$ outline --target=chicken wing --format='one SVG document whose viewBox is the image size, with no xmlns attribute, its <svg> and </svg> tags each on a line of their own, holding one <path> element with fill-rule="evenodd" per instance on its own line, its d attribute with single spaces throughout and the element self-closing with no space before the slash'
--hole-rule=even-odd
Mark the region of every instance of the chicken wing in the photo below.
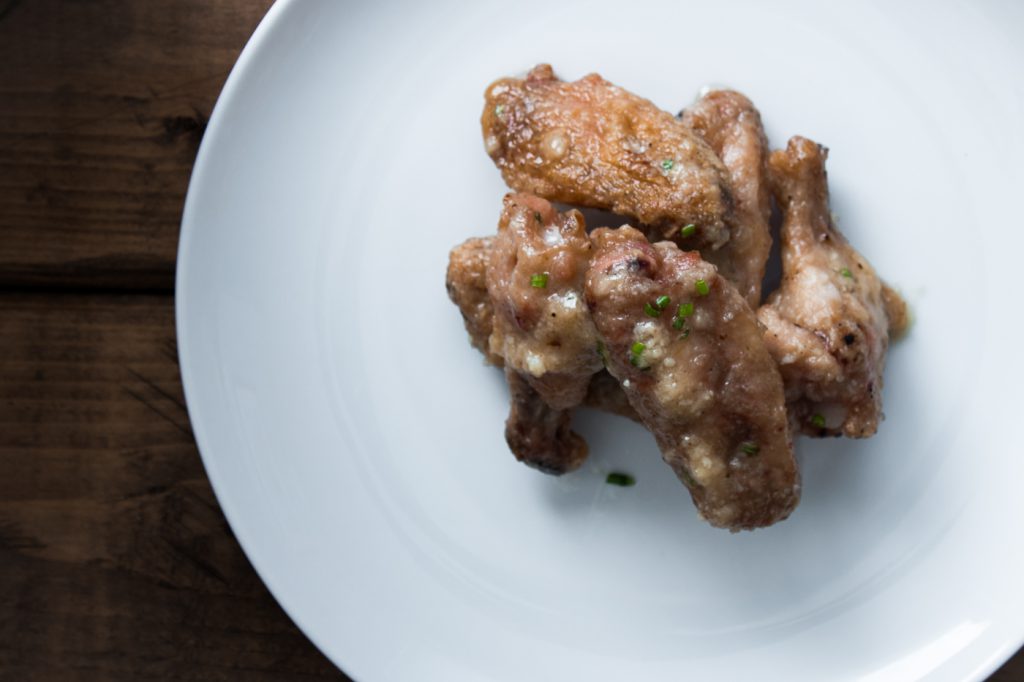
<svg viewBox="0 0 1024 682">
<path fill-rule="evenodd" d="M 680 114 L 681 120 L 704 139 L 725 165 L 730 181 L 735 212 L 729 241 L 719 250 L 705 250 L 702 255 L 717 267 L 720 274 L 733 283 L 753 309 L 761 304 L 761 287 L 771 246 L 769 221 L 771 216 L 771 193 L 768 178 L 768 145 L 759 113 L 750 100 L 740 93 L 729 90 L 712 90 Z M 689 242 L 681 237 L 678 241 L 685 249 Z"/>
<path fill-rule="evenodd" d="M 503 358 L 512 397 L 512 407 L 506 426 L 506 440 L 518 459 L 547 473 L 563 473 L 579 467 L 587 453 L 582 439 L 568 431 L 569 409 L 584 401 L 592 375 L 602 369 L 594 325 L 582 298 L 583 280 L 592 250 L 582 215 L 574 210 L 559 214 L 547 201 L 531 195 L 506 195 L 497 234 L 489 250 L 485 276 L 487 293 L 493 307 L 492 329 L 488 342 L 488 354 Z"/>
<path fill-rule="evenodd" d="M 494 309 L 488 294 L 486 280 L 487 264 L 494 238 L 471 238 L 451 250 L 446 275 L 446 289 L 451 300 L 459 309 L 472 346 L 483 353 L 488 363 L 500 367 L 504 367 L 504 357 L 491 353 L 489 341 L 493 328 Z"/>
<path fill-rule="evenodd" d="M 831 219 L 825 164 L 827 149 L 807 139 L 794 136 L 784 150 L 774 151 L 769 159 L 775 194 L 783 213 L 781 241 L 783 279 L 780 288 L 770 296 L 757 315 L 765 327 L 764 340 L 781 371 L 792 416 L 800 431 L 812 436 L 841 435 L 864 438 L 875 433 L 882 415 L 883 372 L 890 333 L 899 334 L 906 323 L 906 306 L 897 294 L 882 283 L 868 261 L 848 243 Z"/>
<path fill-rule="evenodd" d="M 597 229 L 591 236 L 597 248 L 586 276 L 585 295 L 597 329 L 605 343 L 607 368 L 621 383 L 628 398 L 647 428 L 653 433 L 664 458 L 691 493 L 698 510 L 712 525 L 736 530 L 767 526 L 788 516 L 799 500 L 799 479 L 787 421 L 781 377 L 763 343 L 756 318 L 736 289 L 696 252 L 682 252 L 671 241 L 650 245 L 640 231 L 625 226 L 617 230 Z"/>
<path fill-rule="evenodd" d="M 496 81 L 487 89 L 481 122 L 486 150 L 502 173 L 507 184 L 516 191 L 533 193 L 550 200 L 608 210 L 631 217 L 669 237 L 692 224 L 694 247 L 714 249 L 728 241 L 732 206 L 726 169 L 705 142 L 689 128 L 648 101 L 617 87 L 594 73 L 570 84 L 557 79 L 548 64 L 536 66 L 524 79 L 508 78 Z"/>
<path fill-rule="evenodd" d="M 446 280 L 446 287 L 450 298 L 458 307 L 463 318 L 472 346 L 484 354 L 488 362 L 498 367 L 504 367 L 504 358 L 490 352 L 489 340 L 493 327 L 494 308 L 487 292 L 486 281 L 487 262 L 494 238 L 471 238 L 451 250 Z M 604 369 L 592 376 L 582 404 L 593 408 L 639 421 L 638 417 L 630 405 L 618 382 Z M 535 434 L 541 430 L 523 424 L 515 428 Z M 518 414 L 528 415 L 534 412 L 535 410 L 519 410 Z"/>
<path fill-rule="evenodd" d="M 574 210 L 559 214 L 547 201 L 531 195 L 506 195 L 497 235 L 489 255 L 486 279 L 488 293 L 494 306 L 493 328 L 489 342 L 490 353 L 503 357 L 506 366 L 521 373 L 547 404 L 558 410 L 573 407 L 583 400 L 591 376 L 602 368 L 594 325 L 582 299 L 583 280 L 592 250 L 582 215 Z"/>
<path fill-rule="evenodd" d="M 505 436 L 511 450 L 518 460 L 547 473 L 559 474 L 577 468 L 587 455 L 586 443 L 569 428 L 571 416 L 569 410 L 556 410 L 547 405 L 523 377 L 515 371 L 507 367 L 505 373 L 510 392 L 510 409 L 506 424 Z M 446 287 L 450 298 L 459 307 L 472 345 L 483 353 L 488 362 L 498 367 L 505 367 L 504 358 L 490 350 L 490 342 L 494 321 L 494 307 L 487 291 L 487 265 L 494 242 L 494 238 L 472 238 L 451 250 L 446 279 Z"/>
</svg>

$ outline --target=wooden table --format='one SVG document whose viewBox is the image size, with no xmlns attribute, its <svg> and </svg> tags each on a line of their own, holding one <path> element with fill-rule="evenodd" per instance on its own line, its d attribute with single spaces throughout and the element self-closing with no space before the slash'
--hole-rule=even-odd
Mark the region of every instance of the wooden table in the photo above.
<svg viewBox="0 0 1024 682">
<path fill-rule="evenodd" d="M 178 371 L 173 312 L 174 267 L 181 210 L 193 159 L 217 95 L 242 46 L 271 2 L 267 0 L 0 0 L 0 680 L 346 680 L 289 621 L 258 579 L 234 539 L 210 489 L 191 434 Z M 1024 682 L 1024 655 L 1018 654 L 991 680 Z"/>
</svg>

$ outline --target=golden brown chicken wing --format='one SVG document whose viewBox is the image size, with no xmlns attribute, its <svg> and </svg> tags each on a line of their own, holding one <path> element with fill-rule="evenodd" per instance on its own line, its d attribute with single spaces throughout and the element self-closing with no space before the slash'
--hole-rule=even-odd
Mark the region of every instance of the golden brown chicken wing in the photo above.
<svg viewBox="0 0 1024 682">
<path fill-rule="evenodd" d="M 534 193 L 549 200 L 609 210 L 631 217 L 669 238 L 687 228 L 695 248 L 715 249 L 728 241 L 732 206 L 725 167 L 699 135 L 655 105 L 592 74 L 572 83 L 557 79 L 549 65 L 539 65 L 524 79 L 508 78 L 496 81 L 487 89 L 481 123 L 486 150 L 500 170 L 507 184 L 517 191 Z"/>
<path fill-rule="evenodd" d="M 763 340 L 780 367 L 792 416 L 802 432 L 814 436 L 837 435 L 865 437 L 875 434 L 882 415 L 883 372 L 890 333 L 899 334 L 906 323 L 906 306 L 895 292 L 884 285 L 866 259 L 856 251 L 835 227 L 830 214 L 825 162 L 828 150 L 807 139 L 794 136 L 784 150 L 774 151 L 769 159 L 776 197 L 784 213 L 781 240 L 783 279 L 779 290 L 773 293 L 757 314 L 766 329 Z"/>
<path fill-rule="evenodd" d="M 734 287 L 695 252 L 682 252 L 670 241 L 651 245 L 639 231 L 625 226 L 617 230 L 597 229 L 591 236 L 597 248 L 586 276 L 585 294 L 598 332 L 605 344 L 607 368 L 619 381 L 645 426 L 653 433 L 665 459 L 689 490 L 700 513 L 713 525 L 738 530 L 769 525 L 787 517 L 798 502 L 800 488 L 779 373 L 764 346 L 755 316 Z"/>
<path fill-rule="evenodd" d="M 493 308 L 492 330 L 488 341 L 488 354 L 503 358 L 511 395 L 511 409 L 506 425 L 506 441 L 518 459 L 545 472 L 559 474 L 576 469 L 587 456 L 585 441 L 569 430 L 570 409 L 584 401 L 592 375 L 602 369 L 594 326 L 582 298 L 582 283 L 592 249 L 581 213 L 574 210 L 559 214 L 549 202 L 532 195 L 506 195 L 497 234 L 487 253 L 485 278 L 487 294 Z"/>
<path fill-rule="evenodd" d="M 489 254 L 486 278 L 488 294 L 494 306 L 494 321 L 489 343 L 490 353 L 504 357 L 506 367 L 520 373 L 549 406 L 565 410 L 579 404 L 585 396 L 590 377 L 602 368 L 593 322 L 581 296 L 584 277 L 592 250 L 582 215 L 574 210 L 559 214 L 547 201 L 531 195 L 506 195 L 497 235 Z"/>
<path fill-rule="evenodd" d="M 484 354 L 488 362 L 498 367 L 504 367 L 504 358 L 490 352 L 489 340 L 493 327 L 493 306 L 486 287 L 486 273 L 490 250 L 494 242 L 494 238 L 472 238 L 452 249 L 446 279 L 446 286 L 450 297 L 460 310 L 472 345 Z M 592 376 L 582 404 L 600 410 L 626 417 L 635 421 L 639 420 L 617 381 L 603 369 Z M 514 428 L 530 433 L 533 439 L 537 440 L 536 434 L 544 432 L 540 428 L 522 424 Z M 525 419 L 532 411 L 521 410 L 522 417 L 516 419 Z M 544 414 L 543 419 L 550 424 L 553 417 Z M 539 407 L 533 406 L 533 412 L 539 411 Z"/>
</svg>

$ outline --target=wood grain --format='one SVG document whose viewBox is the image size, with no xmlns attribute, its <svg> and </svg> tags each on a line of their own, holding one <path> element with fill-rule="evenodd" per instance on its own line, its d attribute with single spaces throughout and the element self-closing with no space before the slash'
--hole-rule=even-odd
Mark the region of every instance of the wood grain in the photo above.
<svg viewBox="0 0 1024 682">
<path fill-rule="evenodd" d="M 194 157 L 218 93 L 244 43 L 272 2 L 268 0 L 211 1 L 207 0 L 0 0 L 0 286 L 22 285 L 122 287 L 171 290 L 181 211 Z"/>
<path fill-rule="evenodd" d="M 347 680 L 309 643 L 274 602 L 238 547 L 209 487 L 189 427 L 178 373 L 171 297 L 164 296 L 9 294 L 0 297 L 0 678 L 14 680 Z"/>
</svg>

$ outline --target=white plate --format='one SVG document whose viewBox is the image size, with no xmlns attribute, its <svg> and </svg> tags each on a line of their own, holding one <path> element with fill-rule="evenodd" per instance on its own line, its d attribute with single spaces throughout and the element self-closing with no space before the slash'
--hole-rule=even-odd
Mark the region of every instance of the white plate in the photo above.
<svg viewBox="0 0 1024 682">
<path fill-rule="evenodd" d="M 330 658 L 361 682 L 495 680 L 980 680 L 1016 649 L 1024 636 L 1021 392 L 1021 224 L 1024 6 L 1007 2 L 968 5 L 694 4 L 650 2 L 411 3 L 280 2 L 261 25 L 224 88 L 198 157 L 183 221 L 177 300 L 181 363 L 194 430 L 219 499 L 249 558 L 289 614 Z M 828 144 L 835 209 L 848 236 L 909 298 L 918 319 L 909 339 L 892 349 L 885 392 L 887 420 L 873 440 L 800 441 L 804 501 L 790 520 L 766 530 L 734 535 L 703 525 L 647 433 L 624 420 L 583 412 L 577 421 L 594 454 L 581 472 L 558 479 L 516 464 L 502 440 L 507 389 L 471 347 L 442 283 L 449 248 L 466 237 L 493 232 L 504 186 L 483 150 L 477 121 L 486 84 L 544 60 L 570 80 L 593 70 L 673 111 L 688 103 L 703 83 L 730 83 L 759 104 L 775 147 L 797 132 Z M 637 487 L 621 490 L 602 482 L 611 468 L 635 473 Z"/>
</svg>

